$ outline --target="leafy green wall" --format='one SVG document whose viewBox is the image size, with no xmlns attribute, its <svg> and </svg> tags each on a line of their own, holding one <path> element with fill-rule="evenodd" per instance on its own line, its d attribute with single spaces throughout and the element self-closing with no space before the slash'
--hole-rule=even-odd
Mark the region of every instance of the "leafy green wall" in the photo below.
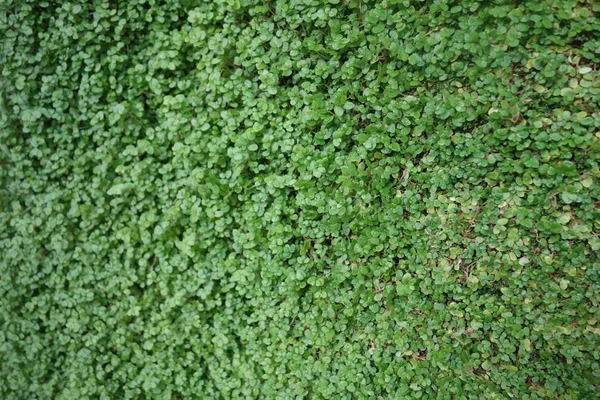
<svg viewBox="0 0 600 400">
<path fill-rule="evenodd" d="M 51 1 L 1 0 L 0 5 L 0 397 L 4 399 L 430 399 L 598 399 L 600 375 L 600 229 L 600 130 L 600 2 L 565 0 L 507 1 L 230 0 L 226 1 Z"/>
</svg>

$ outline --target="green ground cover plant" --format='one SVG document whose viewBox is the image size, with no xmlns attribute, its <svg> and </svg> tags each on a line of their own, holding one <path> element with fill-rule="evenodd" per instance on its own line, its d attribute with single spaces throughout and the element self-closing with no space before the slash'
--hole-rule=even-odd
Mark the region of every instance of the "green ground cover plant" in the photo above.
<svg viewBox="0 0 600 400">
<path fill-rule="evenodd" d="M 0 0 L 0 398 L 11 399 L 595 399 L 600 396 L 600 186 L 600 78 L 600 2 L 572 0 L 496 1 L 242 0 L 196 1 L 188 0 L 54 1 Z"/>
</svg>

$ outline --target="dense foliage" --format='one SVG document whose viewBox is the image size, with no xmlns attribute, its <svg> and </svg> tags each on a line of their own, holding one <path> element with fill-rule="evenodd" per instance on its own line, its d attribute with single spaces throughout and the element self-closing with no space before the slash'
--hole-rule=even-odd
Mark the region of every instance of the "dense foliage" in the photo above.
<svg viewBox="0 0 600 400">
<path fill-rule="evenodd" d="M 600 2 L 573 0 L 499 1 L 239 0 L 98 0 L 79 2 L 4 0 L 0 1 L 0 397 L 4 399 L 174 399 L 193 398 L 342 399 L 594 399 L 600 394 L 600 186 L 600 75 Z"/>
</svg>

